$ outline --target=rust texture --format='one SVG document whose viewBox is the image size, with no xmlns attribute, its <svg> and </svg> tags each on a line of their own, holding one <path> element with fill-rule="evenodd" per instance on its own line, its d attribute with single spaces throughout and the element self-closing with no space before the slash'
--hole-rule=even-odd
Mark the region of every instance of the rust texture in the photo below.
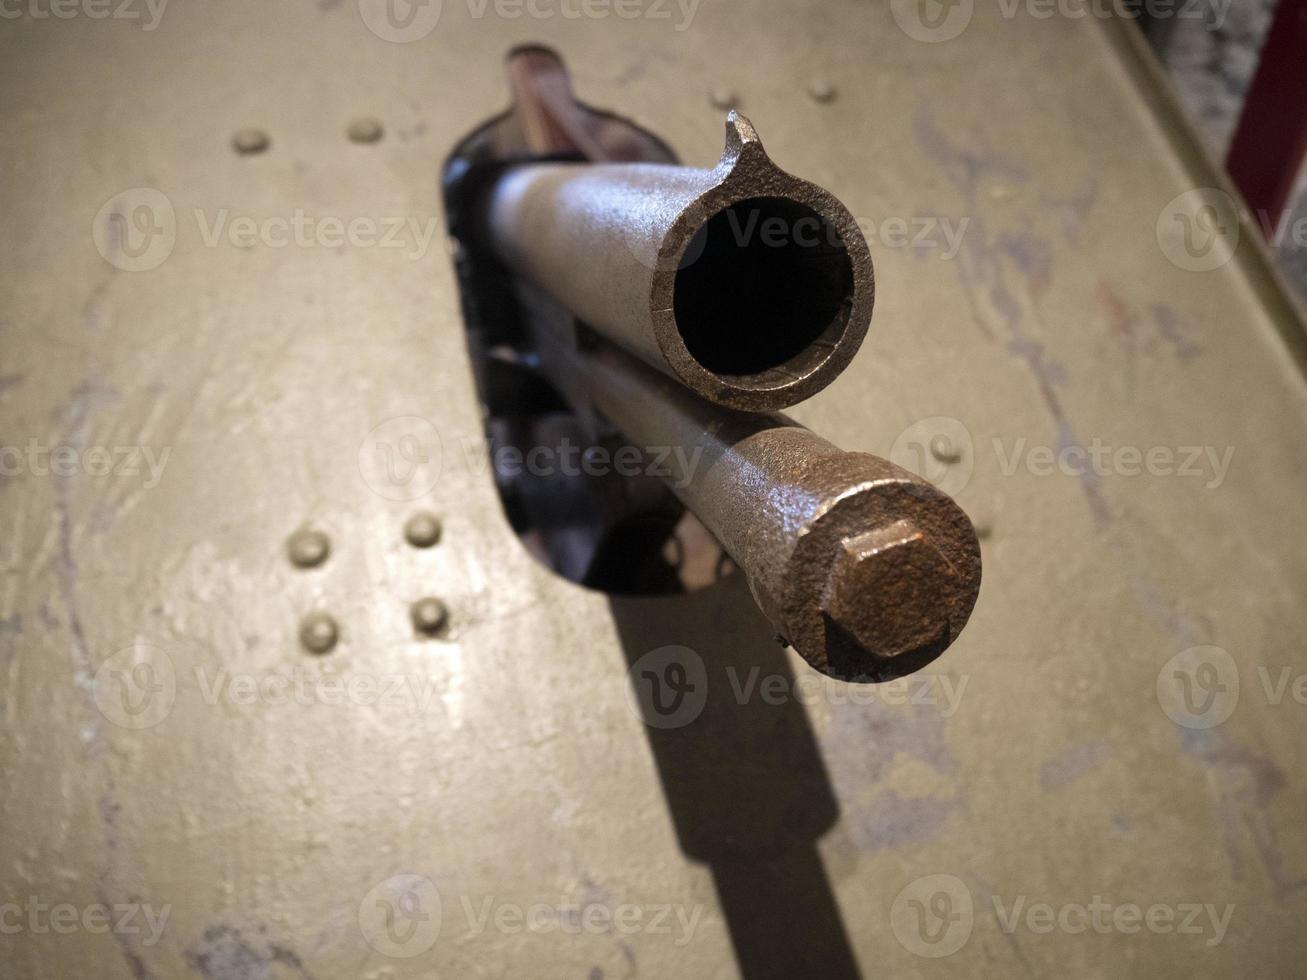
<svg viewBox="0 0 1307 980">
<path fill-rule="evenodd" d="M 781 171 L 771 162 L 750 122 L 733 110 L 727 116 L 725 149 L 716 168 L 703 170 L 664 163 L 618 162 L 594 134 L 615 132 L 574 98 L 563 62 L 549 49 L 529 45 L 509 53 L 508 72 L 514 103 L 496 142 L 496 155 L 509 163 L 490 185 L 480 205 L 478 238 L 517 275 L 517 293 L 545 373 L 582 418 L 598 431 L 610 426 L 644 447 L 681 447 L 671 487 L 744 571 L 757 603 L 782 638 L 818 670 L 845 680 L 884 680 L 910 672 L 933 660 L 959 635 L 977 599 L 981 573 L 979 545 L 970 520 L 950 498 L 917 476 L 873 455 L 843 451 L 774 410 L 794 403 L 827 386 L 850 361 L 866 334 L 875 295 L 870 251 L 849 212 L 826 191 Z M 568 155 L 584 162 L 521 162 Z"/>
<path fill-rule="evenodd" d="M 848 364 L 864 338 L 872 312 L 874 283 L 870 253 L 853 217 L 831 194 L 774 166 L 749 121 L 732 110 L 727 119 L 725 150 L 713 169 L 637 163 L 525 163 L 510 168 L 495 184 L 486 207 L 487 236 L 497 256 L 596 330 L 651 365 L 719 405 L 755 412 L 789 406 L 823 389 Z M 567 142 L 557 125 L 545 126 L 565 114 L 531 111 L 534 102 L 518 95 L 517 115 L 536 122 L 525 130 L 542 133 L 535 143 L 556 150 Z M 550 70 L 546 92 L 563 85 Z"/>
<path fill-rule="evenodd" d="M 744 571 L 755 599 L 780 636 L 818 670 L 845 680 L 878 681 L 915 671 L 935 658 L 960 634 L 976 601 L 981 577 L 980 547 L 969 519 L 950 497 L 915 475 L 871 454 L 845 452 L 783 415 L 726 411 L 697 397 L 606 343 L 573 346 L 558 342 L 547 358 L 549 370 L 572 390 L 584 385 L 594 409 L 634 442 L 647 447 L 679 446 L 687 451 L 673 456 L 671 486 Z"/>
</svg>

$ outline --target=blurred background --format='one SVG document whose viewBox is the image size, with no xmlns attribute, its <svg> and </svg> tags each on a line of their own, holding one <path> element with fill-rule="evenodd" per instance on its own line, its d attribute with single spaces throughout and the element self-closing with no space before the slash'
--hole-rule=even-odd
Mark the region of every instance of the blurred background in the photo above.
<svg viewBox="0 0 1307 980">
<path fill-rule="evenodd" d="M 1152 47 L 1168 71 L 1204 145 L 1217 161 L 1226 158 L 1276 10 L 1282 8 L 1284 17 L 1303 17 L 1295 4 L 1279 4 L 1273 0 L 1248 0 L 1231 4 L 1220 27 L 1191 18 L 1142 16 L 1141 25 Z M 1278 262 L 1300 297 L 1307 297 L 1307 245 L 1302 236 L 1283 235 L 1274 246 Z M 1290 208 L 1286 222 L 1291 227 L 1307 213 L 1306 188 L 1300 171 L 1289 200 Z M 1287 115 L 1293 116 L 1293 96 L 1270 89 L 1268 98 L 1285 101 Z"/>
</svg>

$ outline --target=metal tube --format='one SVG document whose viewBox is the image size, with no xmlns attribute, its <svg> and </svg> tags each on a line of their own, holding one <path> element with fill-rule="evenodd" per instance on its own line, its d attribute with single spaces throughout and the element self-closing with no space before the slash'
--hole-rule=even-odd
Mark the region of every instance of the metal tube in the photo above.
<svg viewBox="0 0 1307 980">
<path fill-rule="evenodd" d="M 718 165 L 710 171 L 655 163 L 528 163 L 509 168 L 490 189 L 485 232 L 499 258 L 610 340 L 717 404 L 752 411 L 772 410 L 798 402 L 827 386 L 850 361 L 865 335 L 873 306 L 874 284 L 870 253 L 852 215 L 828 192 L 779 170 L 769 159 L 750 123 L 732 110 L 728 118 L 726 148 Z"/>
<path fill-rule="evenodd" d="M 916 670 L 940 654 L 961 632 L 976 600 L 981 574 L 979 545 L 967 516 L 952 500 L 924 479 L 870 454 L 844 452 L 783 415 L 724 412 L 605 343 L 582 351 L 564 343 L 550 345 L 549 369 L 586 387 L 592 407 L 634 444 L 648 448 L 683 447 L 684 453 L 670 456 L 672 486 L 690 510 L 709 528 L 747 576 L 753 595 L 781 637 L 817 669 L 844 680 L 883 680 Z"/>
</svg>

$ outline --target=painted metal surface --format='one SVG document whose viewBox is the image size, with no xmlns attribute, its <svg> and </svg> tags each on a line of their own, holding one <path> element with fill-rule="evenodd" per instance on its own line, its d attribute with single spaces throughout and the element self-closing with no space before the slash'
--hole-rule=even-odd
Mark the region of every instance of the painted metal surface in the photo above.
<svg viewBox="0 0 1307 980">
<path fill-rule="evenodd" d="M 25 17 L 0 23 L 7 137 L 0 149 L 4 577 L 0 582 L 0 944 L 7 976 L 732 977 L 823 948 L 826 974 L 1286 975 L 1302 961 L 1307 844 L 1301 832 L 1304 662 L 1303 333 L 1248 226 L 1225 220 L 1226 188 L 1197 154 L 1133 42 L 1113 23 L 963 3 L 941 26 L 894 2 L 647 4 L 627 18 L 445 1 L 386 20 L 381 4 L 228 2 L 133 8 L 141 17 Z M 877 321 L 847 373 L 792 414 L 832 442 L 921 467 L 985 526 L 986 582 L 970 626 L 937 669 L 855 700 L 772 643 L 738 578 L 681 599 L 610 600 L 561 581 L 526 555 L 500 513 L 482 443 L 435 176 L 452 143 L 504 106 L 499 58 L 528 38 L 564 53 L 581 99 L 618 108 L 686 152 L 717 142 L 722 102 L 740 101 L 779 165 L 830 189 L 863 224 L 878 271 Z M 650 728 L 637 708 L 658 657 L 696 670 L 679 727 Z M 287 537 L 305 526 L 330 536 L 330 556 L 309 570 L 287 560 Z M 340 625 L 336 648 L 318 657 L 299 646 L 300 619 L 318 610 Z M 436 638 L 414 631 L 412 604 L 438 597 L 449 617 Z M 440 542 L 415 549 L 403 529 L 418 510 L 440 517 Z M 356 141 L 357 119 L 380 120 L 383 136 Z M 137 910 L 104 930 L 96 908 Z"/>
</svg>

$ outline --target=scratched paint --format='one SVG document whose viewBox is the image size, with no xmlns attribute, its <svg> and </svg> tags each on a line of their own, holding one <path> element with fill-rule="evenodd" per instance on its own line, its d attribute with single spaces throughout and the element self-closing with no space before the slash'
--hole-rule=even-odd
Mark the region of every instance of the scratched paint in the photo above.
<svg viewBox="0 0 1307 980">
<path fill-rule="evenodd" d="M 905 797 L 887 783 L 895 766 L 904 761 L 918 761 L 951 782 L 959 773 L 958 762 L 948 744 L 946 734 L 947 721 L 934 707 L 875 704 L 838 704 L 832 707 L 831 723 L 821 742 L 833 784 L 842 803 L 846 831 L 857 848 L 868 853 L 899 848 L 929 838 L 943 829 L 961 804 L 956 794 L 942 796 L 934 792 L 919 796 Z"/>
<path fill-rule="evenodd" d="M 1049 242 L 1027 229 L 989 231 L 977 194 L 983 182 L 997 180 L 1025 184 L 1031 177 L 1024 166 L 993 150 L 970 148 L 946 135 L 935 123 L 928 108 L 921 107 L 914 118 L 914 132 L 919 146 L 934 163 L 943 168 L 960 192 L 967 212 L 974 215 L 956 265 L 974 319 L 984 336 L 997 342 L 1029 370 L 1056 430 L 1059 450 L 1084 444 L 1066 414 L 1058 390 L 1066 384 L 1067 369 L 1049 353 L 1042 337 L 1053 336 L 1039 302 L 1052 284 L 1054 273 Z M 1077 477 L 1097 526 L 1110 524 L 1112 514 L 1091 469 L 1083 467 Z M 1009 284 L 1009 265 L 1024 290 L 1025 302 L 1019 301 Z"/>
<path fill-rule="evenodd" d="M 1057 791 L 1067 787 L 1086 774 L 1097 768 L 1110 757 L 1110 748 L 1106 742 L 1099 740 L 1094 740 L 1075 745 L 1041 765 L 1039 775 L 1040 787 L 1047 791 Z"/>
</svg>

